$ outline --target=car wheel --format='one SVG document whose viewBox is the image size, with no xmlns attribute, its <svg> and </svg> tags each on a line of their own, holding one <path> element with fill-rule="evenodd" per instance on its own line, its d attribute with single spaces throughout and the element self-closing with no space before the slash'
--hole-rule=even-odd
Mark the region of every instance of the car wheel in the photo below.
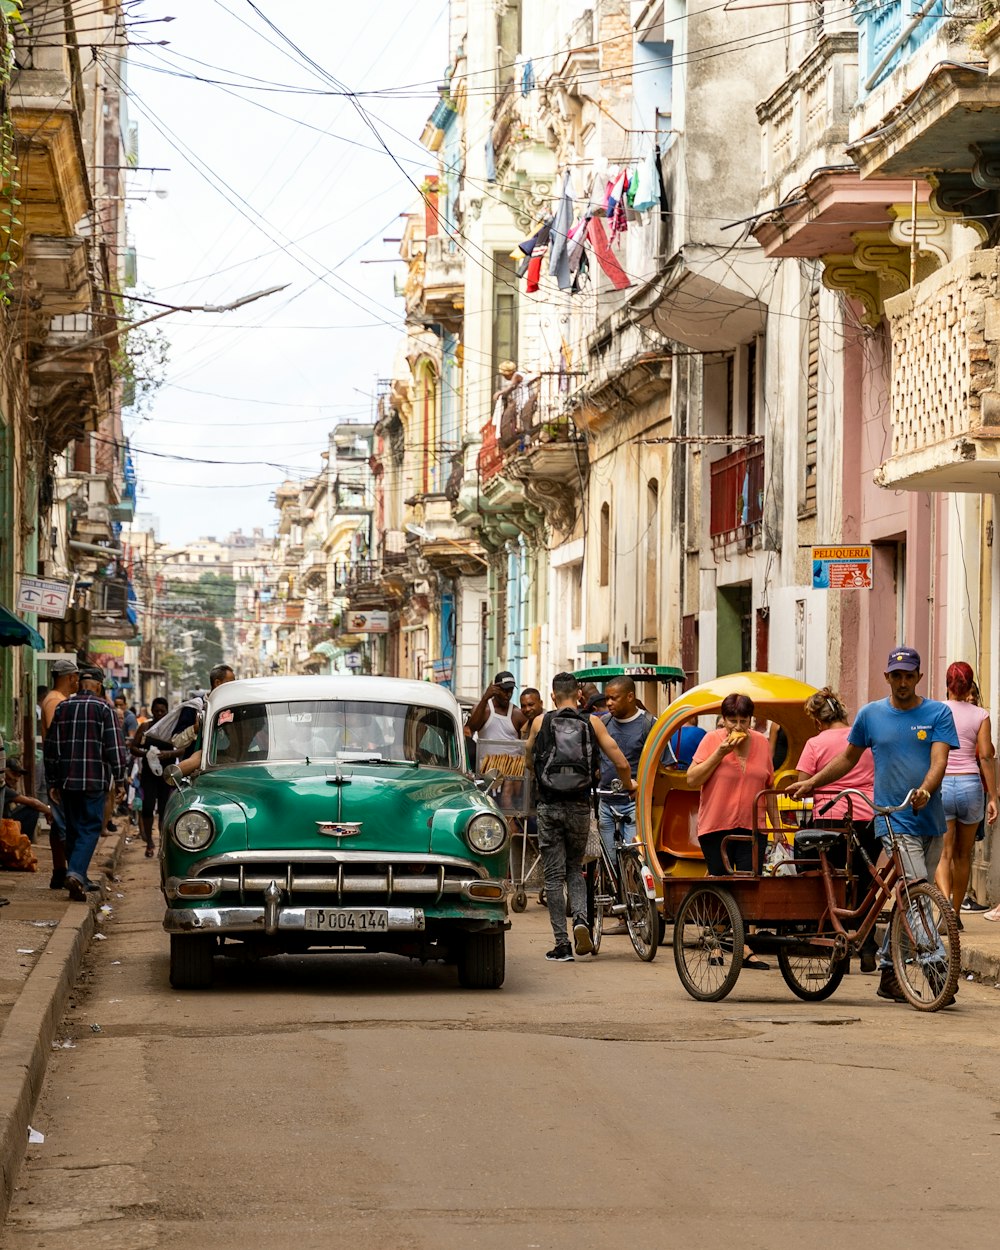
<svg viewBox="0 0 1000 1250">
<path fill-rule="evenodd" d="M 215 937 L 197 936 L 172 934 L 170 938 L 170 985 L 176 989 L 208 989 L 213 980 L 213 958 L 217 950 L 217 941 Z"/>
<path fill-rule="evenodd" d="M 460 985 L 465 988 L 480 989 L 497 989 L 502 986 L 505 976 L 505 934 L 501 931 L 469 934 L 465 938 L 458 955 L 458 976 Z"/>
</svg>

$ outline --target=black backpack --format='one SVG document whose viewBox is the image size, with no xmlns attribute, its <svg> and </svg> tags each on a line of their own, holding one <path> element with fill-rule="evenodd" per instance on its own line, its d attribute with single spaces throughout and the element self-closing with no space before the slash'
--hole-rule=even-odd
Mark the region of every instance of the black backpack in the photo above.
<svg viewBox="0 0 1000 1250">
<path fill-rule="evenodd" d="M 534 771 L 541 795 L 558 799 L 587 799 L 593 787 L 596 758 L 594 737 L 589 718 L 568 707 L 546 713 L 536 739 L 534 751 Z"/>
</svg>

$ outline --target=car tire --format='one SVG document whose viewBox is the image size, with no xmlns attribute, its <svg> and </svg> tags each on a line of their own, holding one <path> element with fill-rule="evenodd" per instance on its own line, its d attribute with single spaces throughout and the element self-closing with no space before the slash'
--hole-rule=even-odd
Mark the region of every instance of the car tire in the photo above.
<svg viewBox="0 0 1000 1250">
<path fill-rule="evenodd" d="M 175 989 L 206 989 L 211 987 L 213 979 L 213 960 L 218 945 L 215 937 L 196 936 L 172 934 L 170 938 L 170 984 Z"/>
<path fill-rule="evenodd" d="M 458 953 L 458 978 L 461 987 L 473 989 L 497 989 L 502 986 L 505 976 L 505 934 L 501 931 L 470 934 L 466 936 Z"/>
</svg>

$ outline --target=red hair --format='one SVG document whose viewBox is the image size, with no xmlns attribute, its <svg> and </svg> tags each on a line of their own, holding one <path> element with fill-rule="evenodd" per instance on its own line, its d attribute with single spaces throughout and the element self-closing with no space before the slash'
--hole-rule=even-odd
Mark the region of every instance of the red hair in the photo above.
<svg viewBox="0 0 1000 1250">
<path fill-rule="evenodd" d="M 970 665 L 962 660 L 951 664 L 947 669 L 946 678 L 947 690 L 960 698 L 964 698 L 972 688 L 974 681 L 974 674 Z"/>
</svg>

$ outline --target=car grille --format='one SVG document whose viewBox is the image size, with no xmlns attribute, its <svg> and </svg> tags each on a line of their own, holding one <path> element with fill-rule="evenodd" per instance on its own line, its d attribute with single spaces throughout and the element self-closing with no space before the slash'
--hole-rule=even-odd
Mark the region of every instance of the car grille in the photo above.
<svg viewBox="0 0 1000 1250">
<path fill-rule="evenodd" d="M 449 896 L 459 896 L 472 882 L 488 877 L 486 869 L 469 861 L 426 855 L 381 856 L 347 851 L 308 853 L 297 856 L 259 852 L 219 856 L 202 863 L 194 875 L 199 879 L 210 879 L 216 886 L 215 897 L 226 896 L 243 904 L 256 902 L 273 882 L 281 890 L 285 903 L 302 905 L 314 902 L 329 905 L 403 904 L 429 907 Z"/>
</svg>

